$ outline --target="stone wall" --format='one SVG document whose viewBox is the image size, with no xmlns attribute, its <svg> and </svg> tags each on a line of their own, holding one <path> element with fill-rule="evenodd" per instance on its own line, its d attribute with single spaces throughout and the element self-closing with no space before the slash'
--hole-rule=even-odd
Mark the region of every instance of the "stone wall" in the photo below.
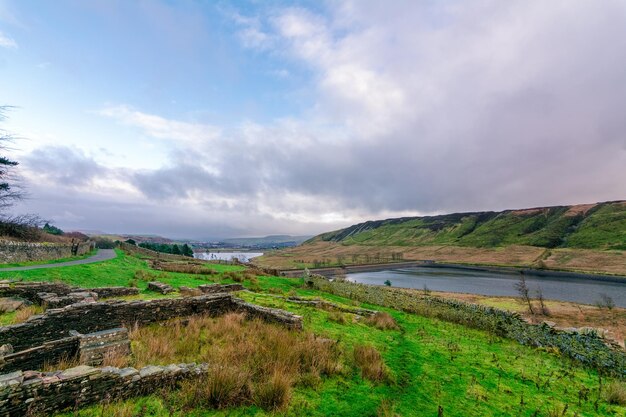
<svg viewBox="0 0 626 417">
<path fill-rule="evenodd" d="M 58 296 L 67 296 L 71 293 L 84 292 L 93 292 L 97 294 L 98 298 L 106 298 L 133 295 L 137 295 L 140 291 L 136 288 L 124 287 L 106 287 L 87 289 L 70 286 L 64 283 L 46 282 L 4 282 L 0 284 L 0 297 L 17 297 L 25 299 L 38 304 L 42 303 L 41 293 L 46 293 L 55 294 Z"/>
<path fill-rule="evenodd" d="M 89 333 L 136 324 L 143 325 L 155 322 L 163 321 L 176 317 L 181 317 L 199 314 L 205 314 L 216 316 L 237 309 L 233 297 L 229 294 L 216 294 L 193 297 L 132 301 L 126 301 L 112 300 L 103 302 L 84 304 L 75 304 L 59 309 L 49 309 L 42 315 L 32 317 L 24 323 L 0 327 L 0 345 L 11 344 L 16 351 L 38 346 L 48 341 L 68 337 L 70 329 L 82 333 Z"/>
<path fill-rule="evenodd" d="M 0 376 L 0 417 L 20 417 L 28 415 L 51 415 L 56 412 L 100 402 L 128 398 L 156 392 L 162 388 L 169 388 L 184 380 L 196 378 L 207 373 L 207 364 L 180 364 L 165 366 L 148 366 L 141 369 L 127 368 L 120 369 L 111 367 L 97 368 L 82 366 L 52 373 L 47 373 L 28 371 L 24 372 L 20 371 Z"/>
<path fill-rule="evenodd" d="M 302 330 L 302 317 L 286 311 L 278 309 L 264 307 L 249 303 L 246 302 L 240 299 L 235 299 L 236 310 L 245 313 L 248 319 L 252 319 L 257 318 L 270 323 L 280 324 L 294 330 Z"/>
<path fill-rule="evenodd" d="M 41 345 L 17 352 L 12 352 L 12 345 L 3 345 L 4 354 L 0 354 L 0 373 L 14 372 L 20 370 L 36 370 L 41 369 L 47 364 L 55 364 L 63 360 L 72 360 L 77 359 L 80 364 L 95 366 L 101 366 L 107 355 L 119 355 L 124 356 L 130 354 L 130 341 L 128 337 L 128 330 L 124 328 L 117 328 L 88 334 L 82 334 L 73 331 L 69 332 L 70 336 L 65 338 L 46 342 Z"/>
<path fill-rule="evenodd" d="M 79 339 L 78 359 L 80 364 L 92 366 L 101 366 L 108 355 L 117 356 L 126 356 L 131 353 L 129 336 L 127 328 L 116 328 L 83 335 L 78 335 Z M 20 368 L 23 369 L 30 369 L 28 368 Z"/>
<path fill-rule="evenodd" d="M 72 245 L 59 243 L 38 243 L 28 242 L 0 241 L 0 263 L 13 263 L 33 261 L 41 261 L 72 257 Z M 94 242 L 84 242 L 78 244 L 78 255 L 82 255 L 91 251 L 95 246 Z"/>
<path fill-rule="evenodd" d="M 0 372 L 3 373 L 25 370 L 40 369 L 47 363 L 56 363 L 63 359 L 70 359 L 77 356 L 79 348 L 79 336 L 70 336 L 60 339 L 46 342 L 41 345 L 17 352 L 0 356 Z"/>
</svg>

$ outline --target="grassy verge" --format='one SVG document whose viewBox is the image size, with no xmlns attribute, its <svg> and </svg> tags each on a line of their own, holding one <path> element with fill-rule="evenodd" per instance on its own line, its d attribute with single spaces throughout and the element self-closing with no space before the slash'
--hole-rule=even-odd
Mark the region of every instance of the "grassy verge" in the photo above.
<svg viewBox="0 0 626 417">
<path fill-rule="evenodd" d="M 48 260 L 38 261 L 33 261 L 17 263 L 4 263 L 0 264 L 0 270 L 3 268 L 8 268 L 28 266 L 41 265 L 50 264 L 54 264 L 84 259 L 92 256 L 97 253 L 97 249 L 85 254 L 78 256 L 73 256 L 64 258 Z"/>
</svg>

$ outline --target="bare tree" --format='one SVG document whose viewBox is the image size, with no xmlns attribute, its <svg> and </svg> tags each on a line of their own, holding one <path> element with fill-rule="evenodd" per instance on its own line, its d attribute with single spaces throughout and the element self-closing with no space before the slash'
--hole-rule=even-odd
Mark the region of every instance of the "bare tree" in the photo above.
<svg viewBox="0 0 626 417">
<path fill-rule="evenodd" d="M 545 300 L 543 295 L 542 288 L 539 286 L 536 293 L 537 294 L 537 298 L 539 302 L 540 306 L 540 311 L 542 315 L 546 316 L 550 316 L 550 312 L 546 304 L 545 305 Z"/>
<path fill-rule="evenodd" d="M 0 155 L 0 210 L 10 207 L 14 202 L 23 198 L 24 194 L 17 182 L 14 169 L 19 163 L 3 155 Z M 10 133 L 0 128 L 0 151 L 5 152 L 10 149 L 9 144 L 13 142 L 14 138 Z M 0 122 L 6 120 L 6 112 L 11 108 L 7 106 L 0 106 Z"/>
<path fill-rule="evenodd" d="M 514 286 L 519 295 L 523 302 L 527 304 L 529 312 L 534 316 L 535 313 L 530 296 L 530 291 L 526 283 L 525 276 L 524 274 L 520 274 L 520 279 Z"/>
</svg>

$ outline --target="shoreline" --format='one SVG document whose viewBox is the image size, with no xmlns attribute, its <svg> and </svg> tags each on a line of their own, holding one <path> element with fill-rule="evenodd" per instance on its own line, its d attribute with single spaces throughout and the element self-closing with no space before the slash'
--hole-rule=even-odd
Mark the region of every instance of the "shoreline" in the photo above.
<svg viewBox="0 0 626 417">
<path fill-rule="evenodd" d="M 626 283 L 626 276 L 569 271 L 545 269 L 535 269 L 526 267 L 477 265 L 452 263 L 441 263 L 433 261 L 422 260 L 418 261 L 397 262 L 380 264 L 373 264 L 351 265 L 331 267 L 310 268 L 309 272 L 325 276 L 332 276 L 338 273 L 347 274 L 361 272 L 373 272 L 415 267 L 440 268 L 445 268 L 469 271 L 497 273 L 505 273 L 511 275 L 525 275 L 543 277 L 550 276 L 582 280 L 594 280 L 607 282 Z M 280 275 L 293 278 L 301 276 L 305 269 L 286 269 L 284 270 L 278 270 Z"/>
</svg>

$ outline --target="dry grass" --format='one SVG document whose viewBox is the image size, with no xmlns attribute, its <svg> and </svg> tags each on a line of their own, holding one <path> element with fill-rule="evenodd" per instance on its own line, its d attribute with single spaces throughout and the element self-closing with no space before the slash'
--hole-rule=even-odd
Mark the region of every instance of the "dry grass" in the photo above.
<svg viewBox="0 0 626 417">
<path fill-rule="evenodd" d="M 402 254 L 402 259 L 408 261 L 428 259 L 443 262 L 495 265 L 524 266 L 530 267 L 544 254 L 545 248 L 519 245 L 512 245 L 501 248 L 481 248 L 450 246 L 386 246 L 344 245 L 339 243 L 318 241 L 313 243 L 271 252 L 252 260 L 257 265 L 270 268 L 286 269 L 299 267 L 300 261 L 312 264 L 314 260 L 327 260 L 334 264 L 340 258 L 344 264 L 363 264 L 368 258 L 373 259 L 379 254 L 382 258 L 391 259 L 393 254 Z M 576 249 L 551 249 L 550 257 L 542 261 L 547 268 L 626 275 L 626 251 L 615 251 Z"/>
<path fill-rule="evenodd" d="M 78 357 L 73 357 L 64 356 L 60 360 L 52 362 L 45 362 L 41 370 L 43 372 L 52 372 L 58 370 L 63 370 L 75 367 L 80 365 L 79 360 L 78 362 Z"/>
<path fill-rule="evenodd" d="M 605 388 L 604 395 L 605 400 L 610 404 L 619 405 L 623 406 L 626 405 L 626 387 L 623 382 L 614 381 L 607 384 Z"/>
<path fill-rule="evenodd" d="M 154 325 L 143 328 L 135 328 L 130 332 L 133 345 L 133 366 L 140 367 L 150 364 L 164 364 L 186 362 L 205 362 L 209 364 L 209 371 L 206 377 L 183 384 L 180 395 L 182 408 L 205 407 L 222 408 L 248 404 L 255 404 L 268 410 L 282 409 L 288 404 L 294 384 L 308 381 L 312 376 L 331 375 L 341 371 L 340 352 L 336 343 L 310 334 L 290 331 L 282 327 L 257 321 L 247 321 L 242 314 L 232 313 L 218 318 L 194 317 L 187 320 L 175 320 L 163 325 Z"/>
<path fill-rule="evenodd" d="M 395 330 L 400 329 L 396 322 L 394 318 L 388 313 L 384 312 L 378 312 L 370 316 L 365 319 L 365 323 L 371 326 L 375 327 L 380 330 Z"/>
<path fill-rule="evenodd" d="M 44 310 L 44 306 L 30 305 L 17 310 L 13 320 L 13 324 L 23 323 L 31 317 L 31 316 L 41 314 Z"/>
<path fill-rule="evenodd" d="M 356 345 L 354 348 L 353 355 L 355 363 L 361 370 L 362 377 L 373 382 L 379 382 L 384 381 L 387 377 L 387 370 L 381 355 L 375 347 L 367 345 Z"/>
<path fill-rule="evenodd" d="M 130 361 L 130 357 L 115 350 L 111 350 L 106 352 L 104 356 L 102 365 L 103 367 L 108 366 L 122 368 L 129 366 Z"/>
</svg>

